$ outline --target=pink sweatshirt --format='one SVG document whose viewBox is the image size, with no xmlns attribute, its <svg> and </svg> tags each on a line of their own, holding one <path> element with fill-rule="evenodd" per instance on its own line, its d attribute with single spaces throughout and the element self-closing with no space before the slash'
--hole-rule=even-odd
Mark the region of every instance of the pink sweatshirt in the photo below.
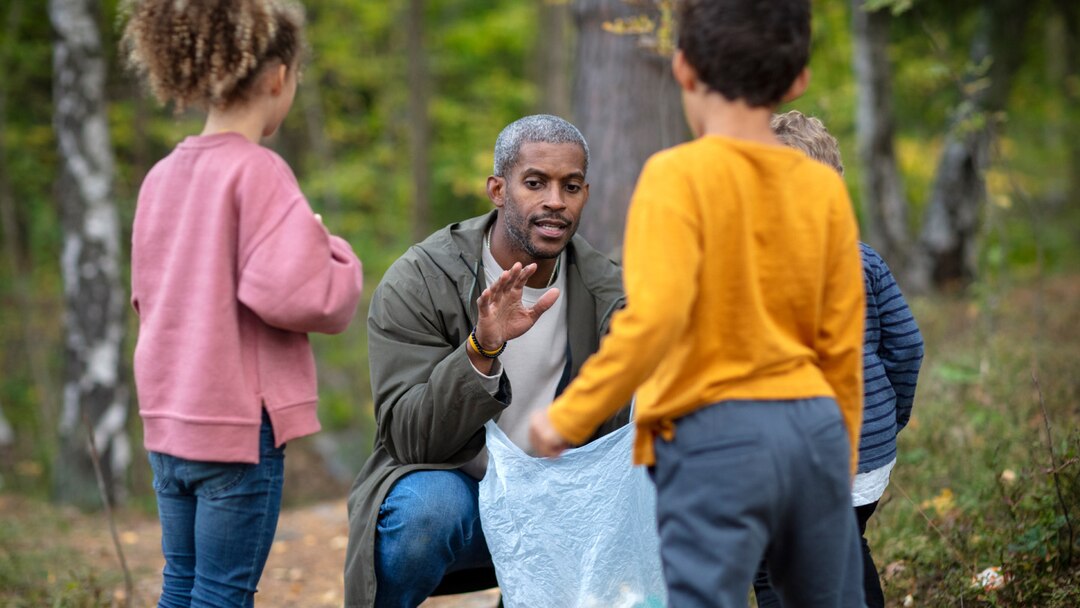
<svg viewBox="0 0 1080 608">
<path fill-rule="evenodd" d="M 315 362 L 306 332 L 338 333 L 346 329 L 356 310 L 362 288 L 361 264 L 344 239 L 330 235 L 313 214 L 287 164 L 276 154 L 234 132 L 188 138 L 149 172 L 140 190 L 132 236 L 132 303 L 139 318 L 139 333 L 134 358 L 134 373 L 146 449 L 192 460 L 257 463 L 261 408 L 268 410 L 278 445 L 319 430 Z"/>
</svg>

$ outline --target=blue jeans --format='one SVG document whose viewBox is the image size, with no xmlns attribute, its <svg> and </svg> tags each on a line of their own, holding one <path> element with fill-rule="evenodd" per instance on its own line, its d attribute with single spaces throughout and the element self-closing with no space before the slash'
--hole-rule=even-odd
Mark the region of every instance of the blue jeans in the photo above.
<svg viewBox="0 0 1080 608">
<path fill-rule="evenodd" d="M 375 606 L 379 608 L 415 607 L 432 594 L 447 573 L 474 568 L 493 567 L 481 526 L 478 504 L 478 481 L 457 470 L 424 470 L 406 474 L 393 485 L 380 508 L 376 533 L 375 566 L 377 586 Z"/>
<path fill-rule="evenodd" d="M 260 438 L 260 462 L 256 464 L 194 461 L 154 452 L 149 453 L 162 531 L 162 549 L 165 559 L 162 592 L 158 606 L 162 608 L 195 607 L 250 607 L 254 605 L 254 595 L 271 547 L 280 510 L 284 468 L 284 446 L 275 449 L 271 424 L 264 410 Z"/>
</svg>

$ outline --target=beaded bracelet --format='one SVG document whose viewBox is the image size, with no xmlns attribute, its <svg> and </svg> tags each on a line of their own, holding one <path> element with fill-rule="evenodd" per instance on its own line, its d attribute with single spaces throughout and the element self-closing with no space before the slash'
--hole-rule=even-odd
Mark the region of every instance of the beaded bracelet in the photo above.
<svg viewBox="0 0 1080 608">
<path fill-rule="evenodd" d="M 480 344 L 475 334 L 476 329 L 474 328 L 467 338 L 476 352 L 485 358 L 494 359 L 500 356 L 506 348 L 508 342 L 504 342 L 500 348 L 492 351 L 485 350 Z"/>
</svg>

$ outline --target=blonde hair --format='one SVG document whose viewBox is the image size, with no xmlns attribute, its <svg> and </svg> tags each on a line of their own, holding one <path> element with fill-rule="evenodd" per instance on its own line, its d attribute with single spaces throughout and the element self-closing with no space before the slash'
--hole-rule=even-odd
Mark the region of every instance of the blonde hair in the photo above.
<svg viewBox="0 0 1080 608">
<path fill-rule="evenodd" d="M 263 67 L 276 60 L 293 70 L 303 49 L 304 14 L 300 6 L 288 0 L 129 0 L 126 10 L 130 17 L 124 30 L 122 44 L 129 66 L 147 81 L 154 96 L 163 103 L 173 102 L 178 112 L 189 106 L 224 108 L 247 101 L 255 82 Z"/>
<path fill-rule="evenodd" d="M 796 109 L 782 114 L 773 115 L 771 122 L 772 129 L 781 142 L 790 147 L 798 149 L 813 159 L 833 167 L 841 175 L 845 174 L 837 141 L 827 130 L 822 121 L 814 117 L 807 117 Z"/>
</svg>

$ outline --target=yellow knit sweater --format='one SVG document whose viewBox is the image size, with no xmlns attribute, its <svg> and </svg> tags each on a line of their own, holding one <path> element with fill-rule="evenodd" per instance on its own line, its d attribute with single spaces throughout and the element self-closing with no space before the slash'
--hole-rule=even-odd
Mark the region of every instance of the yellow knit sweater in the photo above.
<svg viewBox="0 0 1080 608">
<path fill-rule="evenodd" d="M 856 222 L 844 184 L 835 171 L 789 148 L 711 135 L 655 154 L 645 165 L 632 198 L 624 243 L 624 277 L 628 306 L 616 314 L 600 348 L 549 411 L 552 424 L 566 439 L 579 444 L 636 392 L 636 436 L 634 460 L 639 464 L 654 463 L 653 440 L 658 433 L 670 438 L 674 420 L 708 404 L 731 399 L 771 400 L 831 396 L 838 402 L 850 436 L 853 472 L 857 460 L 862 408 L 862 349 L 865 303 Z"/>
</svg>

